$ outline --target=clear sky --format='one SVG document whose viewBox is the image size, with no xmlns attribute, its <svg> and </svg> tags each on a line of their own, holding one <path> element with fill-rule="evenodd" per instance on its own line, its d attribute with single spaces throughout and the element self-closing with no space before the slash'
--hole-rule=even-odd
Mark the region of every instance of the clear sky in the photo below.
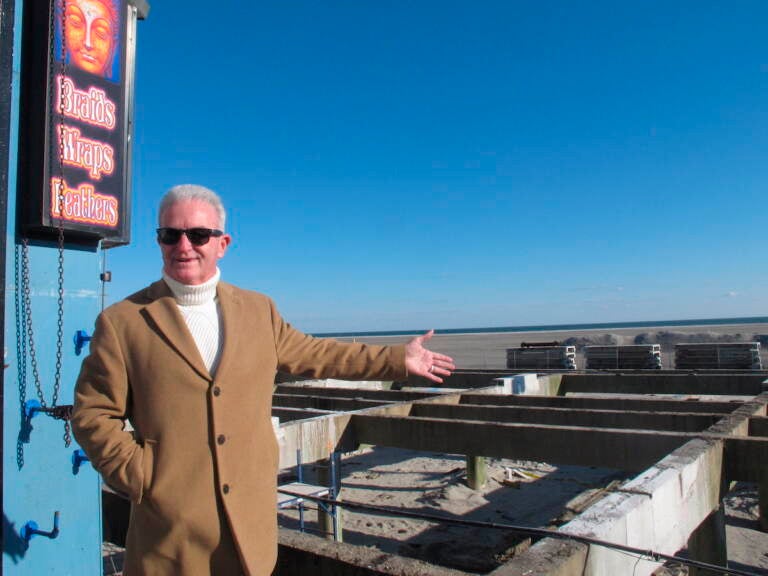
<svg viewBox="0 0 768 576">
<path fill-rule="evenodd" d="M 246 1 L 152 0 L 149 18 L 139 23 L 137 72 L 132 245 L 108 251 L 109 301 L 126 296 L 159 276 L 161 263 L 154 237 L 157 198 L 174 183 L 201 183 L 222 194 L 234 242 L 221 265 L 224 280 L 272 295 L 286 319 L 309 332 L 498 326 L 768 315 L 768 269 L 766 265 L 766 195 L 768 191 L 768 1 L 591 2 L 302 0 Z"/>
</svg>

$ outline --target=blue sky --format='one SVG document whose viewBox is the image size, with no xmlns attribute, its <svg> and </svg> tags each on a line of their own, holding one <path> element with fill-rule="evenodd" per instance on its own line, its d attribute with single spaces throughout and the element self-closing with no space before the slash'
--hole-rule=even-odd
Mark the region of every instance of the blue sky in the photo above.
<svg viewBox="0 0 768 576">
<path fill-rule="evenodd" d="M 226 202 L 234 243 L 221 265 L 224 280 L 272 295 L 287 320 L 309 332 L 469 327 L 768 315 L 764 198 L 768 190 L 768 2 L 612 2 L 292 1 L 268 2 L 155 0 L 148 19 L 139 23 L 138 44 L 132 245 L 108 251 L 111 302 L 158 278 L 162 264 L 154 240 L 157 201 L 164 190 L 177 183 L 201 183 L 219 192 Z"/>
</svg>

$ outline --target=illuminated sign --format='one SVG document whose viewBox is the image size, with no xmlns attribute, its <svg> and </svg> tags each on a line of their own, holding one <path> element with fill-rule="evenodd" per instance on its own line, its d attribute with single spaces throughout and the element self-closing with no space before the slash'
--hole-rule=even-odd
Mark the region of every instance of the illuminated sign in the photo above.
<svg viewBox="0 0 768 576">
<path fill-rule="evenodd" d="M 130 140 L 135 20 L 137 16 L 136 1 L 118 0 L 53 0 L 53 12 L 41 10 L 39 3 L 25 2 L 22 71 L 20 195 L 23 234 L 31 237 L 52 238 L 63 228 L 66 241 L 89 244 L 103 240 L 106 246 L 128 243 L 130 235 Z"/>
</svg>

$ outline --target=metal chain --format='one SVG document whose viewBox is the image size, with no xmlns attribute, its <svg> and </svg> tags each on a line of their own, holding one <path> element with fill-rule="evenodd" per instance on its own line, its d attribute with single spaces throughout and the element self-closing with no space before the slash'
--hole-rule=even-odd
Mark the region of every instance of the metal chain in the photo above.
<svg viewBox="0 0 768 576">
<path fill-rule="evenodd" d="M 64 236 L 62 220 L 59 220 L 58 243 L 58 289 L 57 312 L 57 331 L 56 360 L 54 386 L 52 402 L 53 407 L 57 407 L 57 403 L 59 395 L 61 379 L 63 336 L 64 289 Z M 62 406 L 59 408 L 68 409 L 66 417 L 61 417 L 54 415 L 55 418 L 64 420 L 64 429 L 63 438 L 65 447 L 69 447 L 71 443 L 71 431 L 70 424 L 71 406 Z M 63 192 L 60 192 L 60 207 L 63 207 Z M 60 185 L 60 189 L 64 186 Z"/>
<path fill-rule="evenodd" d="M 22 308 L 22 298 L 20 297 L 19 290 L 21 280 L 20 275 L 20 251 L 17 247 L 14 253 L 14 278 L 16 290 L 14 302 L 17 340 L 17 368 L 19 392 L 21 419 L 23 424 L 25 417 L 26 391 L 27 387 L 26 378 L 27 355 L 26 352 L 26 323 Z M 19 434 L 17 441 L 17 465 L 20 471 L 24 465 L 24 451 L 22 434 Z"/>
<path fill-rule="evenodd" d="M 36 394 L 40 403 L 43 408 L 48 407 L 43 393 L 40 381 L 33 326 L 29 276 L 29 250 L 27 238 L 22 238 L 22 285 L 23 307 L 25 314 L 26 337 L 29 356 L 29 363 L 32 369 L 32 373 Z"/>
<path fill-rule="evenodd" d="M 63 333 L 64 290 L 64 192 L 65 188 L 63 162 L 64 154 L 63 121 L 60 121 L 58 129 L 58 165 L 60 178 L 58 183 L 57 198 L 59 212 L 57 241 L 58 247 L 58 288 L 57 311 L 57 336 L 56 363 L 52 404 L 55 408 L 58 400 L 61 378 Z M 66 10 L 67 0 L 60 0 L 62 9 L 61 16 L 61 51 L 62 75 L 66 74 Z M 58 0 L 50 0 L 50 10 L 51 46 L 53 46 L 55 23 L 55 4 Z M 71 444 L 71 434 L 68 416 L 64 421 L 64 432 L 63 437 L 66 448 Z M 62 83 L 58 96 L 58 110 L 60 118 L 63 118 L 64 100 L 64 88 Z M 51 58 L 49 69 L 52 75 L 55 59 Z M 51 86 L 55 86 L 52 81 Z"/>
<path fill-rule="evenodd" d="M 56 368 L 54 378 L 54 389 L 50 409 L 45 399 L 40 379 L 36 351 L 33 325 L 29 271 L 28 238 L 22 238 L 21 281 L 23 300 L 19 313 L 21 317 L 20 326 L 27 338 L 22 338 L 22 352 L 24 360 L 20 363 L 21 376 L 19 380 L 20 392 L 23 412 L 26 399 L 26 365 L 27 351 L 32 370 L 36 393 L 43 412 L 47 413 L 53 417 L 64 421 L 64 432 L 63 437 L 66 448 L 71 445 L 71 429 L 69 421 L 72 405 L 57 405 L 61 379 L 61 374 L 63 339 L 63 261 L 60 251 L 59 266 L 59 288 L 56 353 Z M 19 452 L 20 448 L 17 444 L 17 462 L 23 467 L 23 452 Z"/>
<path fill-rule="evenodd" d="M 57 226 L 57 241 L 58 253 L 56 356 L 53 391 L 50 410 L 45 399 L 40 378 L 36 352 L 31 305 L 28 238 L 22 238 L 21 278 L 23 299 L 23 314 L 18 311 L 26 338 L 23 345 L 24 359 L 23 376 L 20 380 L 21 397 L 26 398 L 26 354 L 27 348 L 32 369 L 36 394 L 43 410 L 55 418 L 64 420 L 64 442 L 67 447 L 71 444 L 71 433 L 69 421 L 71 406 L 57 406 L 60 391 L 63 350 L 64 276 L 64 223 L 63 212 L 65 188 L 63 166 L 64 144 L 62 135 L 63 125 L 56 127 L 52 121 L 49 126 L 49 144 L 56 136 L 58 144 L 58 156 L 54 157 L 53 146 L 49 146 L 49 179 L 56 164 L 60 176 L 56 192 L 59 214 Z M 66 0 L 50 0 L 49 5 L 49 86 L 54 87 L 55 42 L 56 2 L 61 1 L 61 49 L 62 71 L 66 73 L 66 45 L 65 22 Z M 63 115 L 64 94 L 62 86 L 58 95 L 51 89 L 51 98 L 58 96 L 59 116 Z M 23 466 L 23 452 L 20 456 L 17 448 L 17 458 Z M 54 102 L 50 102 L 50 110 L 55 110 Z M 17 330 L 22 327 L 17 324 Z"/>
</svg>

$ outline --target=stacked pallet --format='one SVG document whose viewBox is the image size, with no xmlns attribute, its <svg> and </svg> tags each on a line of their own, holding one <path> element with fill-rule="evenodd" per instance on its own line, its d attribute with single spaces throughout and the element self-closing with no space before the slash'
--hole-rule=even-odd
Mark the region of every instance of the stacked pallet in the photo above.
<svg viewBox="0 0 768 576">
<path fill-rule="evenodd" d="M 533 347 L 529 346 L 524 347 L 507 349 L 507 368 L 512 369 L 557 369 L 576 370 L 575 351 L 575 346 L 561 346 L 537 346 Z"/>
<path fill-rule="evenodd" d="M 661 351 L 659 344 L 650 344 L 646 345 L 627 345 L 623 346 L 613 345 L 592 345 L 584 347 L 587 369 L 604 370 L 622 369 L 631 370 L 653 370 L 662 368 Z"/>
<path fill-rule="evenodd" d="M 762 365 L 760 355 L 760 342 L 743 342 L 739 343 L 676 344 L 675 346 L 675 368 L 680 369 L 724 369 L 747 370 L 762 370 Z"/>
</svg>

